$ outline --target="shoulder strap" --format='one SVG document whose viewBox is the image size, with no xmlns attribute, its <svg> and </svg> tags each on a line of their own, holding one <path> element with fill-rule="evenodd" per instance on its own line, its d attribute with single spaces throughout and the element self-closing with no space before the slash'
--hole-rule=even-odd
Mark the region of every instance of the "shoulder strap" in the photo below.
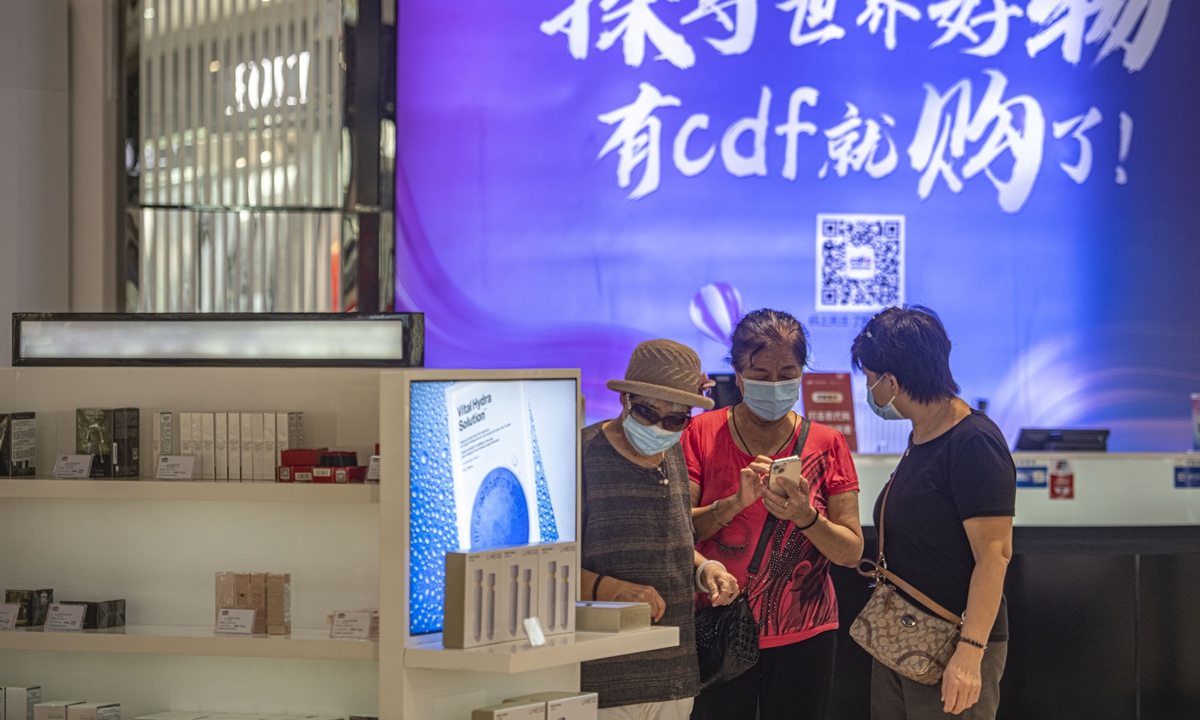
<svg viewBox="0 0 1200 720">
<path fill-rule="evenodd" d="M 758 544 L 748 567 L 748 575 L 752 578 L 757 576 L 767 547 L 774 533 L 778 520 L 775 516 L 768 512 Z M 806 444 L 811 426 L 811 422 L 806 418 L 802 418 L 799 433 L 793 448 L 793 455 L 801 457 Z"/>
<path fill-rule="evenodd" d="M 894 471 L 884 490 L 880 510 L 880 518 L 878 530 L 878 562 L 870 561 L 865 559 L 860 562 L 858 570 L 860 574 L 878 579 L 883 578 L 898 587 L 915 600 L 947 621 L 961 627 L 964 621 L 961 617 L 955 615 L 902 579 L 887 569 L 884 551 L 884 539 L 885 517 L 888 496 L 897 475 Z M 872 569 L 867 572 L 862 571 L 863 566 L 868 566 Z"/>
</svg>

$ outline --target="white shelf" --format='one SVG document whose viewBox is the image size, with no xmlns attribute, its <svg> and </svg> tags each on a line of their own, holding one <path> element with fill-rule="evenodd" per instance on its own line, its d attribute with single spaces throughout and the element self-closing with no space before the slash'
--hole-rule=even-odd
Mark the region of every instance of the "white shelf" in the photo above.
<svg viewBox="0 0 1200 720">
<path fill-rule="evenodd" d="M 0 498 L 195 501 L 260 502 L 338 504 L 378 504 L 380 486 L 363 484 L 253 483 L 240 483 L 197 481 L 159 481 L 148 479 L 112 480 L 103 479 L 85 480 L 63 480 L 28 478 L 0 479 Z"/>
<path fill-rule="evenodd" d="M 79 633 L 49 633 L 38 630 L 0 631 L 0 650 L 22 650 L 202 656 L 270 658 L 348 661 L 374 661 L 378 659 L 378 642 L 335 641 L 328 638 L 328 631 L 294 631 L 290 637 L 231 637 L 215 636 L 211 627 L 147 626 L 128 626 L 117 629 Z"/>
<path fill-rule="evenodd" d="M 466 671 L 507 674 L 514 674 L 618 656 L 678 646 L 679 642 L 679 629 L 675 627 L 657 627 L 639 631 L 620 633 L 597 633 L 583 632 L 547 638 L 547 645 L 535 649 L 525 641 L 507 643 L 464 650 L 447 649 L 442 646 L 440 634 L 411 640 L 416 644 L 406 649 L 404 655 L 404 667 L 448 671 Z"/>
</svg>

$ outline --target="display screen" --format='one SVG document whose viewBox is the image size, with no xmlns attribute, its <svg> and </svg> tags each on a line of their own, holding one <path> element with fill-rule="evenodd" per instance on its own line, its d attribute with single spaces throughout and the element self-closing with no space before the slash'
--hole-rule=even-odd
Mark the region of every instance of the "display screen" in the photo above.
<svg viewBox="0 0 1200 720">
<path fill-rule="evenodd" d="M 577 384 L 573 379 L 550 380 L 418 381 L 411 383 L 410 477 L 411 603 L 410 634 L 441 631 L 443 617 L 445 553 L 494 547 L 574 541 L 576 533 Z"/>
<path fill-rule="evenodd" d="M 631 350 L 644 339 L 665 337 L 695 348 L 708 372 L 729 372 L 727 334 L 742 312 L 767 307 L 790 311 L 808 327 L 813 369 L 848 373 L 850 343 L 878 307 L 924 303 L 939 313 L 954 343 L 951 365 L 965 400 L 988 399 L 988 412 L 1013 443 L 1022 427 L 1108 428 L 1111 450 L 1180 452 L 1192 447 L 1189 395 L 1200 390 L 1199 224 L 1200 138 L 1192 123 L 1200 102 L 1200 2 L 1177 0 L 954 0 L 657 0 L 401 0 L 397 68 L 397 307 L 427 312 L 427 364 L 437 367 L 580 367 L 590 421 L 617 416 L 621 406 L 604 382 L 623 376 Z M 866 406 L 862 376 L 853 385 L 862 451 L 903 451 L 909 427 L 876 419 Z"/>
</svg>

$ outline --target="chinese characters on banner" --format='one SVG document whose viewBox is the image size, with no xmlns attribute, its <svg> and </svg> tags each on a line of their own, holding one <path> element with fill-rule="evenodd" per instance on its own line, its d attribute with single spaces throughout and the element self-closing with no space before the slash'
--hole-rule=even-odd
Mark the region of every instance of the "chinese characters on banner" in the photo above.
<svg viewBox="0 0 1200 720">
<path fill-rule="evenodd" d="M 734 177 L 767 176 L 767 141 L 770 131 L 786 140 L 781 177 L 794 182 L 803 170 L 831 183 L 854 171 L 880 181 L 900 171 L 902 150 L 917 178 L 917 196 L 924 201 L 941 185 L 954 194 L 963 191 L 964 182 L 983 174 L 995 189 L 1001 211 L 1019 213 L 1031 195 L 1050 143 L 1068 143 L 1077 161 L 1058 165 L 1077 184 L 1088 182 L 1096 161 L 1091 134 L 1109 131 L 1120 140 L 1114 183 L 1129 181 L 1123 165 L 1131 147 L 1134 124 L 1131 114 L 1120 110 L 1113 117 L 1086 103 L 1069 117 L 1047 118 L 1039 99 L 1011 87 L 1005 73 L 981 63 L 979 75 L 961 78 L 947 88 L 924 84 L 924 104 L 918 120 L 909 124 L 886 112 L 863 113 L 852 98 L 832 97 L 815 87 L 792 88 L 778 108 L 772 107 L 778 89 L 762 86 L 756 111 L 724 129 L 712 128 L 709 114 L 689 110 L 686 100 L 648 82 L 640 82 L 629 104 L 599 115 L 598 120 L 613 128 L 598 157 L 617 155 L 617 187 L 629 189 L 629 199 L 640 200 L 660 188 L 665 152 L 680 175 L 693 178 L 718 163 Z M 574 60 L 587 61 L 592 50 L 604 52 L 620 46 L 625 65 L 635 68 L 659 59 L 684 72 L 700 64 L 748 53 L 761 33 L 785 32 L 792 46 L 825 46 L 858 32 L 880 37 L 884 52 L 897 50 L 917 23 L 932 23 L 941 33 L 927 48 L 932 52 L 956 52 L 991 59 L 1013 43 L 1021 43 L 1030 59 L 1057 48 L 1063 61 L 1076 66 L 1084 59 L 1084 46 L 1098 46 L 1088 65 L 1094 66 L 1115 54 L 1130 74 L 1146 67 L 1165 27 L 1172 0 L 942 0 L 925 4 L 895 0 L 665 0 L 685 6 L 686 12 L 672 24 L 660 14 L 659 0 L 560 0 L 564 8 L 540 24 L 540 31 L 551 38 L 565 37 L 565 49 Z M 821 101 L 846 106 L 842 122 L 821 129 L 802 116 Z M 803 136 L 825 144 L 821 159 L 807 169 L 801 162 Z M 683 121 L 673 136 L 663 137 L 665 113 Z M 739 140 L 749 134 L 753 140 L 749 156 L 739 151 Z M 771 128 L 771 119 L 786 112 L 786 121 Z"/>
</svg>

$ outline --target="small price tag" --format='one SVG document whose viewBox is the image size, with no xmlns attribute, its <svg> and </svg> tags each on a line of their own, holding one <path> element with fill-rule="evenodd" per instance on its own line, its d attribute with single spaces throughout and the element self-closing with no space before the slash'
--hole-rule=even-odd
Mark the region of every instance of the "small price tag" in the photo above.
<svg viewBox="0 0 1200 720">
<path fill-rule="evenodd" d="M 373 483 L 378 483 L 380 480 L 380 459 L 378 455 L 370 457 L 366 479 L 366 482 Z"/>
<path fill-rule="evenodd" d="M 5 630 L 14 630 L 19 614 L 20 604 L 0 604 L 0 631 Z"/>
<path fill-rule="evenodd" d="M 373 613 L 369 612 L 344 612 L 340 611 L 334 613 L 330 638 L 337 640 L 369 640 Z"/>
<path fill-rule="evenodd" d="M 537 615 L 524 619 L 524 625 L 531 647 L 540 647 L 546 645 L 546 638 Z"/>
<path fill-rule="evenodd" d="M 218 611 L 214 634 L 222 635 L 251 636 L 253 631 L 256 609 L 234 609 L 226 608 Z"/>
<path fill-rule="evenodd" d="M 87 609 L 86 605 L 64 604 L 52 604 L 49 608 L 45 625 L 45 632 L 82 632 L 85 614 Z"/>
<path fill-rule="evenodd" d="M 92 464 L 94 457 L 90 455 L 59 455 L 56 461 L 53 477 L 57 479 L 89 479 Z"/>
<path fill-rule="evenodd" d="M 159 480 L 192 480 L 194 476 L 194 468 L 196 457 L 191 455 L 181 456 L 169 456 L 165 455 L 159 457 L 155 478 Z"/>
</svg>

